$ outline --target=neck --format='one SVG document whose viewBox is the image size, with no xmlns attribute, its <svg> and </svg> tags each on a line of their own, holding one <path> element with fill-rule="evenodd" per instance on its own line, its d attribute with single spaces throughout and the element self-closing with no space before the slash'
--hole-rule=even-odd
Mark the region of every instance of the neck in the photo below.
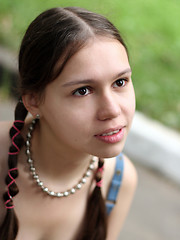
<svg viewBox="0 0 180 240">
<path fill-rule="evenodd" d="M 80 152 L 70 149 L 68 149 L 64 146 L 59 145 L 57 141 L 52 138 L 48 133 L 41 128 L 39 124 L 36 124 L 34 131 L 33 129 L 33 134 L 32 138 L 31 145 L 32 158 L 36 167 L 38 174 L 49 181 L 50 180 L 56 180 L 61 183 L 66 185 L 69 181 L 69 185 L 70 184 L 81 177 L 86 170 L 92 157 L 91 155 Z"/>
</svg>

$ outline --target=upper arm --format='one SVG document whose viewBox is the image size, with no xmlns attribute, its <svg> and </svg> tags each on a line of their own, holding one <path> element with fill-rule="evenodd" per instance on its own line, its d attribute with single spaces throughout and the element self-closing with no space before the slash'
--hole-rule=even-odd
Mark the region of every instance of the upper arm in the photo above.
<svg viewBox="0 0 180 240">
<path fill-rule="evenodd" d="M 12 122 L 0 122 L 0 169 L 3 167 L 1 166 L 5 157 L 7 158 L 8 151 L 10 144 L 11 141 L 9 136 L 9 132 L 11 125 L 12 127 Z"/>
<path fill-rule="evenodd" d="M 108 233 L 107 240 L 116 240 L 121 229 L 128 212 L 129 209 L 133 198 L 137 183 L 137 175 L 135 167 L 133 165 L 129 159 L 125 156 L 124 157 L 124 161 L 125 161 L 123 177 L 122 184 L 118 194 L 116 203 L 113 209 L 108 218 Z"/>
<path fill-rule="evenodd" d="M 0 122 L 0 170 L 2 170 L 2 164 L 5 157 L 7 157 L 8 151 L 10 145 L 9 130 L 11 126 L 11 122 Z"/>
</svg>

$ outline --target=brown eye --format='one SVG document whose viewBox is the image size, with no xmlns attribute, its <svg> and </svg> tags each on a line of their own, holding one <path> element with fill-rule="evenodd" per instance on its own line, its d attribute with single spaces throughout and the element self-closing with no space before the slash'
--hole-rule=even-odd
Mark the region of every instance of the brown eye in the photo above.
<svg viewBox="0 0 180 240">
<path fill-rule="evenodd" d="M 119 79 L 115 81 L 114 86 L 115 87 L 124 87 L 126 85 L 127 81 L 126 79 Z"/>
<path fill-rule="evenodd" d="M 85 96 L 89 94 L 90 93 L 90 89 L 89 91 L 88 87 L 84 87 L 80 88 L 75 91 L 74 91 L 73 95 L 78 96 Z"/>
</svg>

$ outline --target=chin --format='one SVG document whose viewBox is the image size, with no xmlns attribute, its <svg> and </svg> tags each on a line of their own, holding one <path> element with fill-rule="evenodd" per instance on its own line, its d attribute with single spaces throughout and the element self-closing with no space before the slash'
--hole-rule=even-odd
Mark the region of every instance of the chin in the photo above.
<svg viewBox="0 0 180 240">
<path fill-rule="evenodd" d="M 91 154 L 94 155 L 100 158 L 112 158 L 117 156 L 122 152 L 124 145 L 125 144 L 121 145 L 123 144 L 118 145 L 120 144 L 116 145 L 118 146 L 114 146 L 98 149 L 98 150 L 95 154 Z"/>
</svg>

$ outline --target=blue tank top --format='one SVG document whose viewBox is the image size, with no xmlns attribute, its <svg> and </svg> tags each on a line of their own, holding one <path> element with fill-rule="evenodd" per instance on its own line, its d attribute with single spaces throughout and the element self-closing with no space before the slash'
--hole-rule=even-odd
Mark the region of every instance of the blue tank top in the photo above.
<svg viewBox="0 0 180 240">
<path fill-rule="evenodd" d="M 112 210 L 115 205 L 118 193 L 121 186 L 123 176 L 124 166 L 124 160 L 123 155 L 121 152 L 116 158 L 116 164 L 114 174 L 111 183 L 108 193 L 106 201 L 106 207 L 107 215 L 109 215 L 110 214 Z"/>
</svg>

